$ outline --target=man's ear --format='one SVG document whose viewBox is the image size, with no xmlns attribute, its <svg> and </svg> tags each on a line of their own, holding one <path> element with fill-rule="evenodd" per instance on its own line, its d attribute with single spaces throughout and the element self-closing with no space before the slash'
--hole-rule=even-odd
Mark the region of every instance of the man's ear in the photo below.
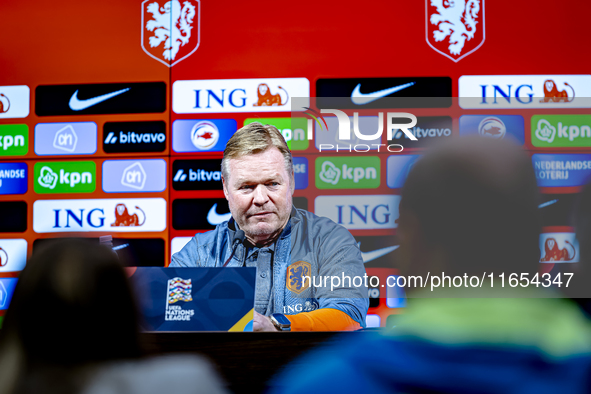
<svg viewBox="0 0 591 394">
<path fill-rule="evenodd" d="M 293 196 L 295 189 L 295 182 L 294 173 L 292 170 L 291 177 L 290 187 L 291 189 L 291 195 Z"/>
<path fill-rule="evenodd" d="M 222 181 L 224 194 L 226 199 L 228 200 L 228 191 L 225 179 L 222 174 Z"/>
</svg>

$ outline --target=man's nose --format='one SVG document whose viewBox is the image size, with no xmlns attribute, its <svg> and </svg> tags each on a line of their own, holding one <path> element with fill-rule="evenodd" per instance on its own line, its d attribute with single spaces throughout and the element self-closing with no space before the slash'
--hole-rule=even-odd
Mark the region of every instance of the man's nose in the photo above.
<svg viewBox="0 0 591 394">
<path fill-rule="evenodd" d="M 254 193 L 254 200 L 253 202 L 257 205 L 264 205 L 267 201 L 268 203 L 268 198 L 267 191 L 264 185 L 259 185 L 255 188 Z"/>
</svg>

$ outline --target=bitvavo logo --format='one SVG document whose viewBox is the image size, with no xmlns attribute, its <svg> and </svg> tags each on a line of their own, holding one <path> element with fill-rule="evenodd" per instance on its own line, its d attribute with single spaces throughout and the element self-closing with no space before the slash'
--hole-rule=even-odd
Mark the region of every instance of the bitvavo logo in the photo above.
<svg viewBox="0 0 591 394">
<path fill-rule="evenodd" d="M 383 133 L 385 127 L 387 134 L 387 139 L 392 141 L 395 131 L 400 130 L 409 139 L 417 142 L 417 138 L 411 130 L 417 123 L 417 119 L 415 115 L 408 113 L 402 113 L 388 112 L 384 123 L 384 112 L 378 112 L 378 130 L 372 134 L 365 134 L 361 132 L 359 124 L 359 113 L 354 111 L 352 123 L 348 114 L 343 111 L 335 109 L 321 109 L 319 113 L 326 114 L 332 114 L 337 117 L 338 125 L 338 131 L 335 132 L 336 139 L 341 142 L 352 141 L 352 130 L 357 140 L 370 141 L 379 141 Z M 399 144 L 368 144 L 358 143 L 345 146 L 338 144 L 326 144 L 322 143 L 317 145 L 320 152 L 330 150 L 356 152 L 367 152 L 370 150 L 376 150 L 379 152 L 381 147 L 386 147 L 387 151 L 397 153 L 403 151 L 403 146 Z M 307 119 L 308 135 L 308 140 L 312 139 L 313 122 L 316 121 L 320 128 L 327 132 L 334 132 L 329 130 L 326 122 L 323 117 L 315 111 L 310 109 L 305 114 L 315 119 Z M 408 120 L 403 123 L 396 123 L 401 120 Z"/>
</svg>

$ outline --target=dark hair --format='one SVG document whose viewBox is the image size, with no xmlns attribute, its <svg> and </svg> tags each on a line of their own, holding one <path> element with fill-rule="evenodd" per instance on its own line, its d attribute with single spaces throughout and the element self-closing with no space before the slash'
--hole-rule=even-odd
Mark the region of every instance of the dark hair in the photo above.
<svg viewBox="0 0 591 394">
<path fill-rule="evenodd" d="M 44 245 L 35 251 L 20 275 L 1 331 L 0 352 L 9 346 L 16 350 L 23 362 L 23 370 L 18 371 L 22 385 L 28 373 L 38 367 L 54 368 L 87 365 L 104 361 L 138 357 L 140 354 L 138 320 L 132 292 L 123 267 L 111 250 L 92 242 L 79 240 L 61 240 Z"/>
<path fill-rule="evenodd" d="M 487 271 L 524 272 L 536 272 L 539 260 L 539 246 L 538 191 L 534 172 L 529 157 L 518 147 L 508 142 L 481 138 L 462 137 L 434 149 L 416 162 L 410 172 L 403 188 L 400 206 L 400 222 L 402 227 L 405 212 L 410 212 L 417 218 L 425 248 L 444 251 L 446 258 L 445 272 L 466 273 Z"/>
</svg>

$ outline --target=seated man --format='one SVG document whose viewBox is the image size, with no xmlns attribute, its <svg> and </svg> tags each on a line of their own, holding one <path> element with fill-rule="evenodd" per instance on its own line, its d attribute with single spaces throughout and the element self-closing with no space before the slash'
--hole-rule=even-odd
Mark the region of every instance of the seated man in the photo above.
<svg viewBox="0 0 591 394">
<path fill-rule="evenodd" d="M 350 276 L 364 277 L 365 271 L 360 251 L 353 237 L 346 229 L 330 220 L 293 207 L 292 198 L 295 189 L 292 156 L 281 134 L 274 126 L 252 123 L 238 130 L 227 144 L 222 162 L 223 189 L 232 215 L 231 219 L 218 225 L 215 230 L 198 234 L 179 252 L 173 255 L 170 267 L 257 267 L 257 275 L 253 331 L 298 330 L 354 330 L 365 326 L 365 317 L 369 304 L 366 287 L 314 287 L 312 277 Z M 284 316 L 271 316 L 275 314 L 288 314 L 287 321 Z"/>
</svg>

